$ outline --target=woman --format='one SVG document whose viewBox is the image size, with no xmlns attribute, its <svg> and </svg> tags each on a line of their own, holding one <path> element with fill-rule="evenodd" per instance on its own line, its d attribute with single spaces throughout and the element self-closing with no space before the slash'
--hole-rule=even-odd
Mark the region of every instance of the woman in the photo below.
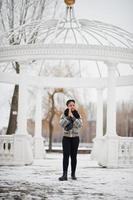
<svg viewBox="0 0 133 200">
<path fill-rule="evenodd" d="M 82 125 L 82 121 L 80 116 L 75 106 L 75 100 L 71 99 L 66 102 L 66 104 L 67 108 L 65 110 L 63 114 L 60 119 L 60 124 L 64 129 L 64 133 L 62 141 L 63 151 L 63 174 L 59 179 L 60 181 L 64 181 L 67 180 L 67 176 L 69 161 L 69 155 L 71 158 L 71 177 L 74 181 L 75 180 L 77 179 L 75 175 L 76 168 L 77 162 L 77 154 L 79 143 L 79 131 Z"/>
</svg>

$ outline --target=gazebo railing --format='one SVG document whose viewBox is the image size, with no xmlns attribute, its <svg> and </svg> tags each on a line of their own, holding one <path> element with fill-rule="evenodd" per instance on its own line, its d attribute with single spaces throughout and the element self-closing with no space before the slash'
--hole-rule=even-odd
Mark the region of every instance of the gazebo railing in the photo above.
<svg viewBox="0 0 133 200">
<path fill-rule="evenodd" d="M 133 166 L 133 137 L 120 137 L 119 143 L 118 156 L 118 166 L 121 167 L 128 167 Z"/>
<path fill-rule="evenodd" d="M 93 159 L 97 160 L 98 164 L 103 167 L 112 168 L 132 168 L 133 166 L 133 137 L 124 137 L 118 136 L 110 137 L 104 136 L 94 140 L 94 147 L 92 151 L 92 159 Z"/>
<path fill-rule="evenodd" d="M 32 137 L 29 135 L 24 135 L 15 134 L 11 135 L 0 135 L 0 165 L 27 165 L 32 164 L 33 160 L 33 152 L 34 148 L 33 141 Z"/>
<path fill-rule="evenodd" d="M 14 135 L 1 135 L 0 138 L 0 165 L 5 165 L 10 163 L 13 162 L 14 158 Z"/>
</svg>

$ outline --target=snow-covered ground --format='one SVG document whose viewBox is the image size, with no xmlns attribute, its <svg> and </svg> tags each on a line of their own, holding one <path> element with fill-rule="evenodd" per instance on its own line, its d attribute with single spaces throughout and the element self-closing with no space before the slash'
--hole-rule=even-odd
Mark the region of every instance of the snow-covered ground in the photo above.
<svg viewBox="0 0 133 200">
<path fill-rule="evenodd" d="M 52 153 L 48 153 L 44 160 L 36 160 L 32 166 L 16 167 L 0 166 L 0 200 L 37 200 L 72 200 L 109 200 L 133 200 L 133 169 L 112 169 L 100 168 L 95 161 L 91 161 L 88 154 L 78 154 L 77 181 L 71 180 L 70 175 L 70 166 L 69 171 L 68 181 L 62 182 L 58 181 L 58 177 L 62 174 L 62 154 Z"/>
</svg>

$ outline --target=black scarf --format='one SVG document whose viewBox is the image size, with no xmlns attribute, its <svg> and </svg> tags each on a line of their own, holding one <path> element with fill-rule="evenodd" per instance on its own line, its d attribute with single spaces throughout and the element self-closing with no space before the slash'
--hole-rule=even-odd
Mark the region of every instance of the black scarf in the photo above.
<svg viewBox="0 0 133 200">
<path fill-rule="evenodd" d="M 77 110 L 73 110 L 75 111 L 72 111 L 73 116 L 77 119 L 80 119 L 80 116 Z M 68 107 L 66 110 L 65 108 L 64 114 L 67 118 L 69 111 Z"/>
<path fill-rule="evenodd" d="M 73 124 L 74 120 L 70 115 L 69 120 L 69 122 L 65 127 L 64 129 L 67 131 L 71 130 L 73 128 Z M 73 116 L 77 119 L 81 118 L 80 117 L 79 113 L 77 113 L 79 112 L 75 110 L 73 111 L 72 112 Z M 68 117 L 69 109 L 68 108 L 64 111 L 64 115 L 67 117 Z"/>
</svg>

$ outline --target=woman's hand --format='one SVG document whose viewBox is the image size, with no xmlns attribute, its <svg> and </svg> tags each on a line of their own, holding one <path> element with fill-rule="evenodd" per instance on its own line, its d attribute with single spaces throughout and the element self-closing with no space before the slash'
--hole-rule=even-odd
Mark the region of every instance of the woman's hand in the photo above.
<svg viewBox="0 0 133 200">
<path fill-rule="evenodd" d="M 69 109 L 68 117 L 69 115 L 69 117 L 73 117 L 73 115 L 70 107 Z"/>
</svg>

